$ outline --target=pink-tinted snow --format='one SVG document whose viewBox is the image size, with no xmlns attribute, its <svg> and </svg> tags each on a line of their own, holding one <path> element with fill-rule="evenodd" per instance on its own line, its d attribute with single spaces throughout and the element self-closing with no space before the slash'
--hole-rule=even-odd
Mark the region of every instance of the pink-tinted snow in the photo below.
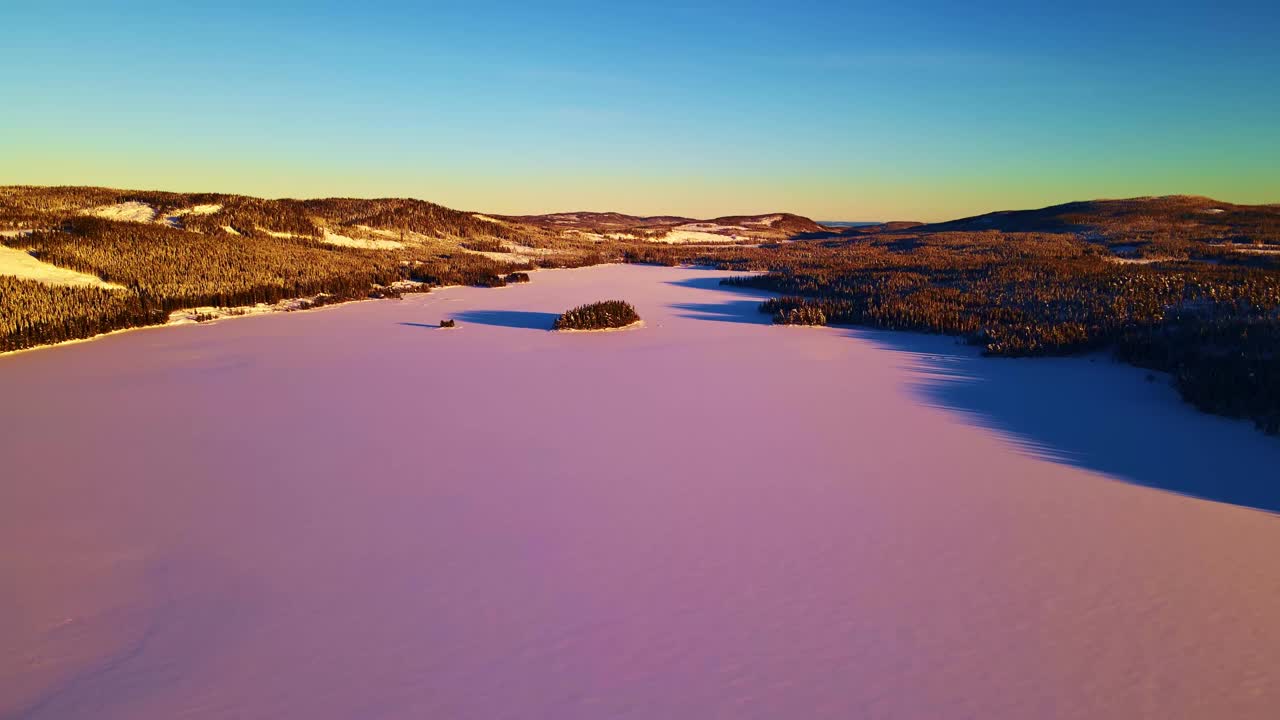
<svg viewBox="0 0 1280 720">
<path fill-rule="evenodd" d="M 1267 485 L 1249 484 L 1248 473 L 1279 483 L 1280 441 L 1184 406 L 1164 383 L 1102 359 L 986 360 L 944 338 L 773 326 L 753 309 L 760 295 L 717 288 L 712 271 L 613 266 L 537 273 L 532 284 L 499 290 L 456 288 L 404 299 L 121 334 L 86 343 L 0 357 L 0 718 L 557 718 L 1274 718 L 1280 702 L 1280 528 Z M 612 333 L 555 334 L 546 330 L 561 309 L 609 297 L 632 301 L 646 326 Z M 432 327 L 452 316 L 459 329 Z"/>
</svg>

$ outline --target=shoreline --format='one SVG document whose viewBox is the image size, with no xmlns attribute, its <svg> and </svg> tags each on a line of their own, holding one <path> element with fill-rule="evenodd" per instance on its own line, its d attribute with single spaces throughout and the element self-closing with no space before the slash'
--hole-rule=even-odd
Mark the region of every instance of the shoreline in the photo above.
<svg viewBox="0 0 1280 720">
<path fill-rule="evenodd" d="M 0 358 L 36 351 L 89 342 L 112 336 L 130 332 L 196 325 L 211 325 L 224 320 L 243 319 L 270 316 L 287 313 L 310 312 L 339 307 L 362 302 L 403 299 L 403 295 L 426 295 L 451 288 L 472 287 L 489 290 L 500 290 L 514 285 L 510 284 L 498 287 L 491 287 L 460 285 L 433 286 L 425 292 L 404 292 L 401 298 L 378 298 L 364 297 L 323 304 L 317 307 L 274 308 L 261 312 L 228 313 L 203 321 L 185 319 L 176 321 L 171 318 L 178 313 L 194 313 L 209 308 L 226 311 L 243 309 L 250 310 L 259 306 L 239 306 L 224 308 L 204 306 L 175 310 L 164 323 L 126 327 L 86 337 L 65 340 L 12 350 L 0 351 Z M 643 263 L 616 263 L 612 262 L 568 268 L 537 268 L 527 271 L 530 275 L 551 270 L 575 270 L 620 265 L 648 265 Z M 276 305 L 300 301 L 307 298 L 290 298 L 279 301 Z M 680 265 L 692 269 L 709 269 L 705 266 L 690 265 Z M 614 330 L 627 328 L 609 328 Z"/>
<path fill-rule="evenodd" d="M 558 329 L 552 328 L 550 332 L 567 334 L 574 333 L 597 333 L 622 331 L 635 329 L 639 329 L 645 326 L 645 321 L 641 318 L 624 326 L 603 328 L 576 328 Z"/>
<path fill-rule="evenodd" d="M 275 316 L 280 314 L 313 312 L 365 302 L 400 300 L 405 295 L 427 295 L 441 290 L 471 286 L 458 285 L 432 286 L 429 290 L 403 293 L 400 297 L 375 298 L 371 297 L 356 298 L 313 306 L 287 308 L 278 306 L 287 303 L 297 302 L 308 298 L 290 298 L 282 300 L 264 311 L 252 312 L 259 305 L 226 307 L 202 306 L 177 310 L 170 313 L 170 319 L 162 323 L 122 328 L 82 338 L 71 339 L 13 350 L 0 351 L 0 358 L 30 352 L 89 342 L 116 335 L 138 331 L 189 326 L 210 326 L 225 320 L 241 320 L 250 318 Z M 174 320 L 173 316 L 180 313 L 193 314 L 209 309 L 228 312 L 203 321 L 185 318 Z M 248 310 L 240 313 L 229 312 L 235 310 Z"/>
<path fill-rule="evenodd" d="M 79 338 L 14 350 L 0 352 L 0 361 L 9 356 L 93 341 L 115 335 L 137 331 L 194 325 L 213 325 L 223 320 L 273 316 L 285 313 L 316 311 L 364 302 L 403 299 L 403 295 L 397 298 L 380 298 L 364 297 L 324 304 L 317 307 L 286 308 L 276 307 L 260 312 L 228 313 L 203 321 L 188 319 L 173 320 L 173 315 L 180 313 L 195 313 L 209 306 L 174 311 L 166 323 L 123 328 L 83 338 Z M 1164 385 L 1168 385 L 1169 374 L 1123 361 L 1115 357 L 1107 348 L 1080 353 L 1061 355 L 1010 356 L 990 356 L 979 353 L 978 357 L 986 359 L 1025 359 L 1042 361 L 1088 358 L 1095 363 L 1101 353 L 1106 354 L 1113 363 L 1165 379 Z M 964 342 L 962 336 L 916 330 L 882 328 L 873 326 L 831 324 L 818 326 L 770 323 L 770 327 L 816 328 L 828 328 L 857 333 L 864 331 L 889 333 L 909 337 L 917 335 L 925 337 L 945 338 L 958 345 L 973 347 Z M 699 270 L 715 270 L 711 266 L 687 264 L 672 266 L 649 263 L 624 263 L 612 262 L 569 268 L 536 268 L 528 272 L 532 275 L 549 271 L 568 271 L 619 266 L 629 266 Z M 1196 412 L 1207 416 L 1244 424 L 1252 431 L 1267 437 L 1272 437 L 1248 418 L 1203 411 L 1187 400 L 1175 389 L 1178 400 Z M 595 333 L 641 330 L 646 324 L 643 318 L 626 326 L 615 328 L 548 330 L 553 333 Z M 454 288 L 473 287 L 485 290 L 509 288 L 512 284 L 496 287 L 457 285 L 434 286 L 425 292 L 404 293 L 410 295 L 425 295 Z M 299 301 L 306 298 L 293 298 L 280 301 L 277 306 Z M 252 309 L 258 306 L 240 306 L 236 308 L 213 308 L 220 310 Z M 763 294 L 777 296 L 776 292 L 758 289 Z M 751 270 L 733 275 L 752 274 Z"/>
<path fill-rule="evenodd" d="M 177 320 L 172 319 L 172 314 L 193 312 L 210 307 L 190 308 L 172 311 L 170 319 L 162 323 L 121 328 L 82 338 L 77 338 L 0 352 L 0 358 L 76 344 L 86 343 L 117 335 L 141 331 L 194 326 L 210 326 L 225 320 L 240 320 L 273 316 L 291 313 L 315 312 L 362 302 L 385 300 L 394 300 L 400 298 L 358 298 L 315 306 L 288 309 L 282 308 L 274 308 L 259 312 L 248 312 L 237 314 L 228 313 L 205 321 L 198 321 L 184 318 Z M 228 308 L 215 308 L 221 310 L 251 309 L 258 306 L 237 306 Z M 292 298 L 280 302 L 293 302 L 304 298 Z M 434 290 L 460 286 L 443 286 Z M 424 295 L 429 293 L 410 293 Z"/>
</svg>

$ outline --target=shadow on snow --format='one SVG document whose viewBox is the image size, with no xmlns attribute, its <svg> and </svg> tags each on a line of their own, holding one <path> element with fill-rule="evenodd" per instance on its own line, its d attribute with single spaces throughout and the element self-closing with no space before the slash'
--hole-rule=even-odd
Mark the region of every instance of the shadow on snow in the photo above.
<svg viewBox="0 0 1280 720">
<path fill-rule="evenodd" d="M 546 330 L 551 330 L 554 323 L 558 317 L 557 313 L 530 311 L 512 310 L 465 310 L 450 316 L 460 323 L 468 323 L 511 328 Z"/>
<path fill-rule="evenodd" d="M 921 402 L 954 413 L 966 423 L 998 432 L 1023 452 L 1045 460 L 1089 470 L 1143 486 L 1276 513 L 1280 511 L 1280 481 L 1276 481 L 1276 468 L 1280 466 L 1280 440 L 1264 435 L 1246 422 L 1206 414 L 1183 402 L 1161 373 L 1149 382 L 1147 371 L 1118 363 L 1102 353 L 1087 357 L 991 358 L 951 337 L 873 329 L 842 327 L 841 332 L 902 356 L 912 373 L 911 390 Z M 758 300 L 730 300 L 726 302 L 676 305 L 688 318 L 733 322 L 771 322 L 767 316 L 757 311 Z M 688 287 L 727 289 L 700 278 L 676 283 Z"/>
<path fill-rule="evenodd" d="M 1280 466 L 1280 441 L 1262 434 L 1246 422 L 1204 414 L 1182 401 L 1163 375 L 1153 374 L 1154 381 L 1147 381 L 1148 372 L 1116 362 L 1107 355 L 1058 358 L 989 358 L 949 337 L 848 328 L 848 334 L 905 356 L 913 373 L 912 390 L 924 403 L 956 413 L 969 423 L 999 432 L 1025 452 L 1048 460 L 1101 473 L 1136 484 L 1200 498 L 1280 513 L 1280 483 L 1275 480 L 1275 468 Z"/>
<path fill-rule="evenodd" d="M 666 282 L 679 287 L 718 291 L 736 296 L 746 296 L 750 299 L 737 299 L 724 302 L 690 303 L 677 303 L 669 306 L 680 312 L 677 317 L 753 324 L 771 324 L 770 317 L 759 312 L 758 308 L 761 302 L 773 294 L 758 289 L 735 286 L 720 285 L 720 277 L 696 277 Z"/>
<path fill-rule="evenodd" d="M 666 281 L 667 284 L 679 287 L 726 292 L 736 294 L 747 294 L 762 300 L 773 295 L 773 293 L 755 288 L 720 284 L 722 277 L 694 277 L 678 280 Z M 759 273 L 751 273 L 745 272 L 741 275 L 753 275 Z"/>
<path fill-rule="evenodd" d="M 683 311 L 677 316 L 693 319 L 715 320 L 727 322 L 758 324 L 771 324 L 770 316 L 760 313 L 758 309 L 760 300 L 735 300 L 724 303 L 680 303 L 671 305 L 675 310 Z"/>
</svg>

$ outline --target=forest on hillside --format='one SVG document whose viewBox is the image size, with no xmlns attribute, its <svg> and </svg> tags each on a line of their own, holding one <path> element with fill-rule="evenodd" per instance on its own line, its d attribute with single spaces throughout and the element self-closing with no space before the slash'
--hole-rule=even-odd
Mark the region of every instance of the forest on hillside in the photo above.
<svg viewBox="0 0 1280 720">
<path fill-rule="evenodd" d="M 1168 373 L 1185 400 L 1208 412 L 1252 420 L 1267 433 L 1280 433 L 1280 242 L 1249 243 L 1251 251 L 1261 245 L 1264 252 L 1241 252 L 1222 246 L 1224 236 L 1242 238 L 1214 223 L 1197 232 L 1188 227 L 1144 240 L 1116 229 L 1123 219 L 1108 218 L 1111 230 L 1091 229 L 1088 241 L 1077 232 L 1030 232 L 929 230 L 927 226 L 851 229 L 836 237 L 751 247 L 632 247 L 627 260 L 672 265 L 687 263 L 764 273 L 727 279 L 723 283 L 767 290 L 779 294 L 759 307 L 779 324 L 846 324 L 955 335 L 995 356 L 1062 355 L 1110 348 L 1124 362 Z M 1273 227 L 1280 208 L 1267 208 L 1259 220 L 1258 227 Z M 1148 229 L 1153 222 L 1145 217 L 1131 222 Z"/>
<path fill-rule="evenodd" d="M 1206 198 L 1182 197 L 1075 203 L 1036 210 L 999 213 L 932 225 L 904 222 L 871 226 L 823 228 L 801 217 L 778 215 L 796 233 L 783 241 L 774 227 L 752 243 L 666 244 L 643 241 L 647 226 L 686 222 L 687 218 L 642 218 L 610 213 L 581 213 L 520 218 L 484 216 L 417 200 L 387 199 L 268 200 L 231 195 L 125 191 L 100 188 L 0 188 L 0 241 L 49 263 L 96 276 L 121 288 L 59 286 L 0 275 L 0 352 L 165 321 L 171 311 L 200 306 L 238 306 L 309 297 L 325 302 L 368 297 L 397 297 L 401 292 L 457 284 L 493 287 L 527 280 L 530 269 L 616 262 L 700 265 L 760 273 L 725 281 L 778 293 L 760 308 L 783 324 L 853 324 L 959 335 L 994 356 L 1058 355 L 1108 348 L 1127 363 L 1168 372 L 1185 399 L 1208 412 L 1252 419 L 1267 432 L 1280 432 L 1280 206 L 1235 206 Z M 724 218 L 749 225 L 751 218 Z"/>
<path fill-rule="evenodd" d="M 173 311 L 197 307 L 236 307 L 304 298 L 312 305 L 370 297 L 397 297 L 403 292 L 447 285 L 499 286 L 528 280 L 527 272 L 537 267 L 571 267 L 603 260 L 593 244 L 535 228 L 479 219 L 476 215 L 416 200 L 268 200 L 230 195 L 126 191 L 74 188 L 0 188 L 0 242 L 42 261 L 91 275 L 118 287 L 65 287 L 0 274 L 0 352 L 86 337 L 123 328 L 163 323 Z M 396 238 L 392 250 L 361 247 L 362 240 Z M 326 233 L 340 233 L 346 245 L 325 243 Z"/>
</svg>

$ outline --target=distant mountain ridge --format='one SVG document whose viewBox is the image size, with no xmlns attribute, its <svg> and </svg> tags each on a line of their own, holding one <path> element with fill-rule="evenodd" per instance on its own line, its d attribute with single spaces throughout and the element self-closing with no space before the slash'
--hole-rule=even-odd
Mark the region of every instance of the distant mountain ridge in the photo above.
<svg viewBox="0 0 1280 720">
<path fill-rule="evenodd" d="M 1145 240 L 1162 233 L 1200 236 L 1222 241 L 1280 243 L 1280 205 L 1238 205 L 1201 196 L 1175 195 L 1169 196 L 1077 201 L 1030 210 L 1000 211 L 917 227 L 920 232 L 977 231 L 1069 233 L 1095 240 Z"/>
<path fill-rule="evenodd" d="M 503 215 L 460 210 L 413 198 L 377 198 L 268 199 L 224 193 L 183 193 L 72 186 L 0 186 L 0 231 L 11 233 L 45 228 L 68 217 L 92 215 L 112 221 L 149 222 L 199 232 L 309 237 L 322 240 L 348 238 L 356 247 L 383 248 L 414 239 L 494 240 L 537 245 L 558 240 L 623 240 L 675 244 L 747 243 L 863 236 L 899 232 L 927 233 L 948 232 L 1063 233 L 1109 244 L 1150 242 L 1163 236 L 1222 243 L 1280 244 L 1280 204 L 1242 205 L 1191 195 L 1076 201 L 1036 209 L 999 211 L 937 223 L 837 221 L 820 222 L 789 212 L 726 216 L 704 219 L 673 215 L 640 216 L 616 212 L 581 211 L 528 215 Z"/>
<path fill-rule="evenodd" d="M 766 240 L 783 240 L 806 234 L 823 232 L 828 229 L 808 218 L 784 212 L 749 215 L 725 216 L 705 220 L 680 216 L 636 216 L 613 212 L 588 212 L 587 211 L 538 215 L 502 216 L 504 220 L 537 226 L 546 229 L 570 230 L 586 233 L 654 240 L 660 242 L 672 242 Z"/>
</svg>

